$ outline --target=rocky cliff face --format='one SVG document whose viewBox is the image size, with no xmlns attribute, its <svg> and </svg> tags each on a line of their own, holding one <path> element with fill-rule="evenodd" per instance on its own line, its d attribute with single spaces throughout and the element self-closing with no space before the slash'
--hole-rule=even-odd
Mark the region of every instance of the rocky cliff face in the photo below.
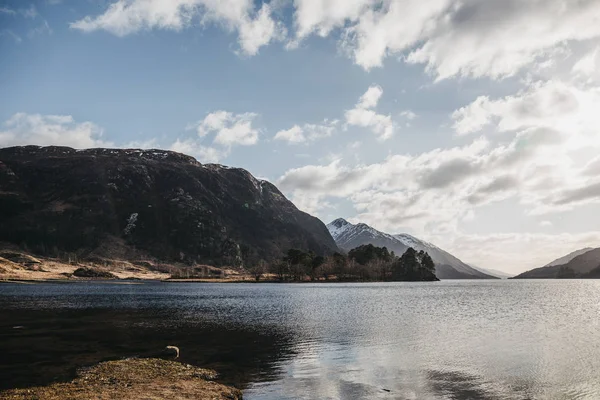
<svg viewBox="0 0 600 400">
<path fill-rule="evenodd" d="M 237 266 L 254 262 L 260 259 L 271 260 L 279 257 L 290 248 L 311 250 L 318 254 L 330 254 L 338 249 L 322 221 L 298 210 L 272 183 L 254 178 L 247 170 L 212 164 L 200 164 L 194 158 L 171 151 L 102 149 L 76 150 L 64 147 L 25 146 L 0 149 L 0 241 L 16 244 L 38 253 L 74 252 L 80 255 L 108 256 L 119 249 L 131 249 L 165 260 Z"/>
</svg>

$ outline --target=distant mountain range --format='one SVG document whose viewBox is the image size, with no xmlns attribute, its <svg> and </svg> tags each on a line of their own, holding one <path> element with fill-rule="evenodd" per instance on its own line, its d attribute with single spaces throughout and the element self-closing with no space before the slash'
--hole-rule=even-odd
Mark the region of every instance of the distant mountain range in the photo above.
<svg viewBox="0 0 600 400">
<path fill-rule="evenodd" d="M 483 268 L 472 264 L 467 264 L 469 265 L 473 268 L 478 270 L 484 273 L 501 279 L 505 279 L 510 278 L 514 276 L 514 274 L 510 274 L 499 270 Z"/>
<path fill-rule="evenodd" d="M 578 256 L 588 252 L 594 248 L 590 248 L 588 247 L 586 248 L 574 251 L 549 263 L 543 267 L 547 267 L 566 264 Z"/>
<path fill-rule="evenodd" d="M 340 248 L 347 251 L 364 244 L 371 244 L 380 247 L 387 247 L 389 251 L 394 251 L 397 255 L 401 255 L 410 247 L 420 251 L 421 250 L 426 251 L 432 258 L 436 265 L 436 274 L 439 279 L 496 279 L 497 277 L 474 268 L 466 264 L 456 257 L 434 245 L 407 234 L 400 234 L 392 235 L 377 230 L 363 223 L 353 224 L 340 217 L 327 225 L 328 230 L 335 241 Z"/>
<path fill-rule="evenodd" d="M 600 248 L 593 249 L 587 248 L 578 250 L 551 262 L 545 266 L 528 271 L 516 276 L 515 279 L 542 279 L 565 278 L 600 278 Z"/>
</svg>

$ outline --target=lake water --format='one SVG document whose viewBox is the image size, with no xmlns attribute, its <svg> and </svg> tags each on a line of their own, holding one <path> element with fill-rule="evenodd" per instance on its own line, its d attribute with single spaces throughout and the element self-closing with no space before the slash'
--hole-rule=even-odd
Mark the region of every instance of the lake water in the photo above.
<svg viewBox="0 0 600 400">
<path fill-rule="evenodd" d="M 182 361 L 219 370 L 222 381 L 242 388 L 247 399 L 600 399 L 600 281 L 568 280 L 544 281 L 445 281 L 433 283 L 308 284 L 226 284 L 170 283 L 121 284 L 93 283 L 45 284 L 0 284 L 0 389 L 46 383 L 72 377 L 74 367 L 122 357 L 152 355 L 168 344 L 180 346 Z"/>
</svg>

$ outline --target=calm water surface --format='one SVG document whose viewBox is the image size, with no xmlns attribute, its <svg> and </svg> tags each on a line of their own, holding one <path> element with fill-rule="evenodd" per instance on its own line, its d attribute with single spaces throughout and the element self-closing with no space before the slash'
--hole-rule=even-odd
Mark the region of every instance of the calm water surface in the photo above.
<svg viewBox="0 0 600 400">
<path fill-rule="evenodd" d="M 222 381 L 243 388 L 245 399 L 600 399 L 600 281 L 557 281 L 448 281 L 429 283 L 321 284 L 236 284 L 154 283 L 123 285 L 100 283 L 48 284 L 1 284 L 0 294 L 0 388 L 19 387 L 70 378 L 76 366 L 123 357 L 152 355 L 167 344 L 180 346 L 183 361 L 219 370 Z"/>
</svg>

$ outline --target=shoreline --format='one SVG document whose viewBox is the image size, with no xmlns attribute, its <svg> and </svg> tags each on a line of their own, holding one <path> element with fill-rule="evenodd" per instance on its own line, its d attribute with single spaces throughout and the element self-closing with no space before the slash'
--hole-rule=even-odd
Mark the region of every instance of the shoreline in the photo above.
<svg viewBox="0 0 600 400">
<path fill-rule="evenodd" d="M 67 398 L 75 400 L 82 400 L 92 398 L 114 398 L 133 399 L 168 398 L 189 399 L 208 398 L 218 400 L 242 400 L 242 392 L 236 388 L 213 381 L 219 376 L 216 371 L 174 361 L 165 360 L 160 358 L 128 358 L 123 360 L 106 361 L 87 367 L 78 368 L 74 379 L 68 382 L 55 382 L 45 386 L 9 389 L 4 391 L 0 391 L 0 398 L 4 399 L 21 400 L 36 398 L 47 400 L 57 400 Z"/>
</svg>

